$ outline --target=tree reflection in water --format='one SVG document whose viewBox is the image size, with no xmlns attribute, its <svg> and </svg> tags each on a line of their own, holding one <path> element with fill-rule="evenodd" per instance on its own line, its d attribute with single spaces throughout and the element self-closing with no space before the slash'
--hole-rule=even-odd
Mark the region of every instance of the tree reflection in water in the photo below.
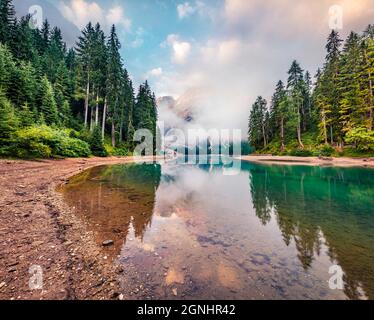
<svg viewBox="0 0 374 320">
<path fill-rule="evenodd" d="M 322 242 L 326 242 L 330 258 L 341 266 L 345 274 L 345 294 L 353 300 L 362 297 L 363 291 L 369 298 L 374 299 L 374 280 L 373 276 L 374 246 L 374 172 L 360 168 L 348 169 L 295 166 L 258 165 L 245 164 L 244 168 L 250 172 L 249 181 L 253 204 L 256 214 L 264 225 L 268 224 L 272 218 L 276 219 L 278 225 L 287 246 L 294 240 L 298 253 L 298 258 L 305 269 L 310 268 L 315 258 L 320 255 Z"/>
<path fill-rule="evenodd" d="M 161 166 L 157 164 L 128 164 L 122 165 L 96 167 L 86 171 L 70 180 L 68 185 L 63 190 L 66 200 L 71 206 L 75 206 L 78 211 L 84 214 L 85 220 L 88 224 L 89 229 L 94 232 L 96 239 L 99 244 L 108 239 L 114 240 L 114 246 L 109 251 L 112 258 L 117 256 L 125 242 L 130 230 L 134 229 L 134 236 L 142 240 L 147 227 L 151 226 L 156 194 L 157 189 L 160 183 L 161 175 Z"/>
</svg>

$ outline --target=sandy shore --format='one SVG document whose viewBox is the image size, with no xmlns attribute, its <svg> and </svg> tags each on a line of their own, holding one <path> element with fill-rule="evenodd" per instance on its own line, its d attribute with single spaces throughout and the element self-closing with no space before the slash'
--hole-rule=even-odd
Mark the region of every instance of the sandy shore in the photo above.
<svg viewBox="0 0 374 320">
<path fill-rule="evenodd" d="M 257 156 L 256 155 L 252 156 L 242 156 L 241 158 L 243 161 L 247 161 L 257 163 L 277 164 L 292 165 L 324 166 L 350 167 L 367 167 L 374 168 L 374 158 L 350 158 L 344 157 L 340 158 L 316 157 L 303 157 L 281 156 L 275 156 L 261 155 Z"/>
<path fill-rule="evenodd" d="M 124 271 L 117 269 L 106 255 L 105 248 L 95 243 L 93 235 L 88 231 L 84 223 L 62 200 L 62 195 L 55 190 L 60 185 L 66 183 L 68 178 L 88 168 L 101 165 L 133 162 L 134 158 L 128 157 L 121 158 L 103 158 L 25 161 L 0 160 L 0 299 L 110 299 L 127 298 L 125 290 L 122 296 L 116 275 Z M 29 272 L 31 266 L 40 266 L 43 273 L 43 290 L 31 290 L 29 284 L 31 276 Z M 126 288 L 126 284 L 121 283 L 121 288 Z"/>
</svg>

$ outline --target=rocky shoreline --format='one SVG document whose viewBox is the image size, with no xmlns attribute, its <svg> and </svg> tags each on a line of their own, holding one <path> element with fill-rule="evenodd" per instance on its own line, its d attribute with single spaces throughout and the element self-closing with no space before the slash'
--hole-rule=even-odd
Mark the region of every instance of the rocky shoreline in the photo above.
<svg viewBox="0 0 374 320">
<path fill-rule="evenodd" d="M 64 202 L 60 193 L 55 190 L 58 186 L 67 182 L 69 178 L 82 171 L 94 166 L 134 162 L 132 157 L 120 158 L 97 158 L 31 161 L 11 160 L 0 160 L 0 217 L 1 221 L 0 232 L 0 300 L 87 299 L 126 299 L 130 297 L 126 292 L 126 284 L 118 282 L 118 276 L 123 270 L 115 265 L 105 254 L 106 247 L 101 244 L 95 243 L 93 235 L 88 230 L 83 221 Z M 33 267 L 41 268 L 43 289 L 30 289 L 30 281 L 34 279 L 31 273 Z"/>
</svg>

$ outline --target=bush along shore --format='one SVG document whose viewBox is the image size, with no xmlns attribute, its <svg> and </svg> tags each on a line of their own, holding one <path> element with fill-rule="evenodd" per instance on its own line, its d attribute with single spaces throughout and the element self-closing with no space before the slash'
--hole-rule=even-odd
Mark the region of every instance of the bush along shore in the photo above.
<svg viewBox="0 0 374 320">
<path fill-rule="evenodd" d="M 110 33 L 106 35 L 99 24 L 88 23 L 72 48 L 68 48 L 58 27 L 51 27 L 47 19 L 40 29 L 32 27 L 32 18 L 27 16 L 17 19 L 12 0 L 3 0 L 0 7 L 0 157 L 33 158 L 84 157 L 93 155 L 102 157 L 112 155 L 124 156 L 131 155 L 134 148 L 132 140 L 135 131 L 139 129 L 149 129 L 155 136 L 156 130 L 157 114 L 156 99 L 147 81 L 140 85 L 137 95 L 135 96 L 133 85 L 129 75 L 123 63 L 120 53 L 121 44 L 118 38 L 115 25 L 111 28 Z"/>
</svg>

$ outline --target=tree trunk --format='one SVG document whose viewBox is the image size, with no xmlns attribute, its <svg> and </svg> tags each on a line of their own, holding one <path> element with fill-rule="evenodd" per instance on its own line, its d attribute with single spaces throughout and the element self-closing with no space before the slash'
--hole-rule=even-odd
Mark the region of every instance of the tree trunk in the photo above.
<svg viewBox="0 0 374 320">
<path fill-rule="evenodd" d="M 96 108 L 95 121 L 95 125 L 98 126 L 99 122 L 99 95 L 97 91 L 96 102 Z"/>
<path fill-rule="evenodd" d="M 102 124 L 102 138 L 104 141 L 105 135 L 105 127 L 106 121 L 107 105 L 107 99 L 105 96 L 104 107 L 103 113 Z"/>
<path fill-rule="evenodd" d="M 322 118 L 323 128 L 323 132 L 324 136 L 325 144 L 328 145 L 327 128 L 326 123 L 326 117 L 325 112 L 326 111 L 322 110 Z"/>
<path fill-rule="evenodd" d="M 285 149 L 284 132 L 284 117 L 282 117 L 280 123 L 280 130 L 281 146 L 281 151 L 284 151 Z"/>
<path fill-rule="evenodd" d="M 264 148 L 266 148 L 267 144 L 266 133 L 265 132 L 265 128 L 263 124 L 262 128 L 263 138 Z"/>
<path fill-rule="evenodd" d="M 373 97 L 373 91 L 372 76 L 370 68 L 370 65 L 368 68 L 369 90 L 369 105 L 370 103 L 369 110 L 369 130 L 373 130 L 373 106 L 374 102 Z M 365 56 L 367 61 L 368 61 L 367 52 L 367 50 L 365 50 Z"/>
<path fill-rule="evenodd" d="M 298 107 L 298 117 L 297 132 L 297 136 L 300 149 L 304 149 L 304 146 L 302 142 L 301 133 L 301 121 L 300 110 Z"/>
<path fill-rule="evenodd" d="M 92 133 L 93 129 L 94 119 L 94 115 L 92 105 L 90 108 L 90 130 Z M 95 85 L 93 85 L 93 87 L 92 92 L 94 96 L 95 89 Z"/>
<path fill-rule="evenodd" d="M 333 128 L 332 124 L 330 127 L 330 142 L 333 147 L 334 144 L 333 129 Z"/>
<path fill-rule="evenodd" d="M 124 141 L 123 140 L 123 124 L 121 123 L 120 127 L 119 138 L 120 142 Z"/>
<path fill-rule="evenodd" d="M 85 128 L 87 128 L 88 122 L 88 110 L 89 104 L 90 86 L 90 78 L 89 73 L 88 71 L 87 80 L 86 94 L 85 101 Z"/>
<path fill-rule="evenodd" d="M 115 124 L 113 119 L 112 121 L 112 128 L 111 132 L 112 140 L 112 146 L 114 149 L 116 145 L 115 132 Z"/>
</svg>

